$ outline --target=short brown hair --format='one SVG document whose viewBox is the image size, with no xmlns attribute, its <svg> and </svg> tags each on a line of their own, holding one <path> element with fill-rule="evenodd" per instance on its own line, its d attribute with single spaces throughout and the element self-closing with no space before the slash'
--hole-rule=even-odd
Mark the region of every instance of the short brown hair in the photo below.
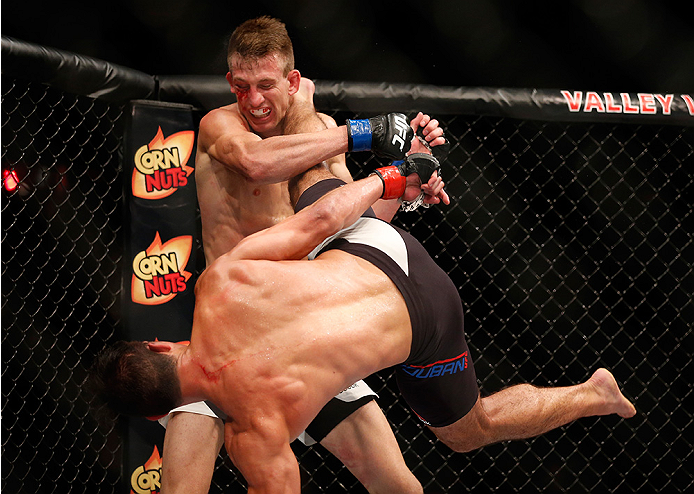
<svg viewBox="0 0 694 494">
<path fill-rule="evenodd" d="M 108 347 L 97 357 L 90 370 L 89 387 L 99 402 L 105 403 L 114 412 L 130 415 L 150 417 L 163 415 L 182 404 L 180 382 L 177 375 L 175 358 L 170 355 L 150 351 L 145 342 L 132 342 L 120 341 Z"/>
<path fill-rule="evenodd" d="M 263 16 L 253 19 L 247 20 L 236 28 L 232 34 L 229 41 L 227 59 L 230 72 L 232 72 L 232 56 L 236 54 L 243 59 L 249 61 L 256 61 L 269 55 L 278 54 L 285 60 L 284 77 L 294 68 L 294 60 L 293 47 L 284 23 L 277 19 L 267 16 Z"/>
</svg>

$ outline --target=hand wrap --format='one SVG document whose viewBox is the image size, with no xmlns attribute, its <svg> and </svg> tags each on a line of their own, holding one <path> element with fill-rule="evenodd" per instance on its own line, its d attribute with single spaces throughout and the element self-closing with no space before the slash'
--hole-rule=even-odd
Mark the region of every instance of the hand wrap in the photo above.
<svg viewBox="0 0 694 494">
<path fill-rule="evenodd" d="M 392 199 L 399 198 L 404 194 L 406 186 L 406 177 L 414 173 L 418 175 L 422 184 L 427 183 L 435 171 L 440 171 L 440 164 L 434 157 L 428 154 L 420 153 L 416 153 L 406 157 L 403 161 L 396 161 L 390 166 L 379 168 L 374 171 L 382 180 L 384 189 L 381 199 Z"/>
<path fill-rule="evenodd" d="M 379 177 L 383 183 L 383 191 L 381 198 L 386 200 L 399 198 L 403 195 L 406 187 L 406 177 L 402 175 L 398 167 L 394 165 L 389 166 L 376 169 L 373 173 Z"/>
<path fill-rule="evenodd" d="M 397 166 L 401 174 L 406 177 L 414 173 L 418 175 L 422 184 L 426 184 L 429 180 L 434 172 L 439 172 L 441 168 L 439 162 L 434 156 L 424 153 L 415 153 L 406 157 L 405 161 L 392 163 Z"/>
<path fill-rule="evenodd" d="M 431 146 L 429 142 L 426 141 L 423 132 L 423 128 L 419 127 L 416 132 L 416 136 L 419 140 L 432 154 L 440 163 L 444 161 L 447 157 L 450 151 L 451 146 L 449 141 L 442 135 L 445 141 L 444 144 L 439 145 L 435 146 Z"/>
<path fill-rule="evenodd" d="M 349 151 L 371 151 L 378 156 L 391 159 L 402 159 L 410 149 L 414 132 L 409 125 L 405 115 L 401 113 L 392 113 L 362 120 L 347 120 Z"/>
</svg>

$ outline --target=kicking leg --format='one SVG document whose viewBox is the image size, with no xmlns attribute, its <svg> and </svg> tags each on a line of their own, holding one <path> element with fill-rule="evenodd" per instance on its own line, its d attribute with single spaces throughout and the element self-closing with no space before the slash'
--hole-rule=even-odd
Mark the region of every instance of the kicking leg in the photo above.
<svg viewBox="0 0 694 494">
<path fill-rule="evenodd" d="M 435 428 L 431 428 L 440 439 L 455 451 L 466 452 L 496 442 L 534 437 L 583 417 L 616 414 L 627 419 L 636 413 L 634 406 L 624 397 L 611 373 L 605 369 L 598 369 L 587 382 L 574 386 L 551 388 L 540 388 L 527 384 L 513 386 L 487 397 L 479 399 L 471 411 L 464 417 L 450 426 Z"/>
</svg>

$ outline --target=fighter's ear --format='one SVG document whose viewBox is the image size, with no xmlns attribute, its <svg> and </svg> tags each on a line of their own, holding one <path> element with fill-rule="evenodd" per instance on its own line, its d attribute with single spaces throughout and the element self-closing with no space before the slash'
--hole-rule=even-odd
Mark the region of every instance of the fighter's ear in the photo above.
<svg viewBox="0 0 694 494">
<path fill-rule="evenodd" d="M 147 348 L 151 351 L 158 353 L 164 353 L 168 352 L 172 349 L 174 345 L 170 342 L 160 341 L 152 341 L 147 343 Z"/>
<path fill-rule="evenodd" d="M 289 82 L 289 94 L 292 95 L 298 92 L 300 86 L 301 76 L 299 70 L 293 69 L 288 73 L 287 78 Z"/>
<path fill-rule="evenodd" d="M 234 93 L 235 93 L 232 76 L 230 72 L 227 72 L 226 77 L 227 80 L 230 86 L 231 92 Z"/>
</svg>

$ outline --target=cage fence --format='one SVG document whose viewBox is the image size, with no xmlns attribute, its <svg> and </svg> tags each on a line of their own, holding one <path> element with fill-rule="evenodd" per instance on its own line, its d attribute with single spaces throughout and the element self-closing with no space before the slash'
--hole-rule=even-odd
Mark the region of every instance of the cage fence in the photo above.
<svg viewBox="0 0 694 494">
<path fill-rule="evenodd" d="M 690 125 L 604 122 L 597 113 L 591 122 L 559 122 L 470 114 L 437 115 L 453 147 L 442 169 L 452 205 L 398 214 L 394 222 L 413 233 L 458 287 L 466 314 L 465 328 L 483 395 L 523 381 L 540 386 L 570 385 L 587 379 L 598 367 L 610 368 L 639 412 L 630 420 L 608 417 L 584 419 L 531 440 L 496 444 L 468 454 L 453 453 L 416 420 L 398 395 L 393 373 L 387 369 L 365 379 L 379 393 L 379 403 L 391 424 L 406 461 L 427 492 L 507 491 L 512 492 L 686 492 L 694 486 L 692 464 L 692 351 L 694 228 L 692 223 L 694 128 Z M 2 488 L 8 492 L 124 492 L 120 438 L 122 423 L 100 423 L 83 388 L 90 359 L 107 343 L 123 336 L 119 311 L 120 267 L 123 261 L 123 174 L 120 159 L 125 104 L 76 95 L 42 83 L 2 74 Z M 366 492 L 340 462 L 319 446 L 293 444 L 301 466 L 304 492 Z M 243 480 L 223 452 L 218 460 L 211 492 L 243 492 Z M 349 171 L 357 178 L 383 164 L 368 152 L 348 154 Z M 317 108 L 340 120 L 371 115 L 326 106 Z"/>
</svg>

